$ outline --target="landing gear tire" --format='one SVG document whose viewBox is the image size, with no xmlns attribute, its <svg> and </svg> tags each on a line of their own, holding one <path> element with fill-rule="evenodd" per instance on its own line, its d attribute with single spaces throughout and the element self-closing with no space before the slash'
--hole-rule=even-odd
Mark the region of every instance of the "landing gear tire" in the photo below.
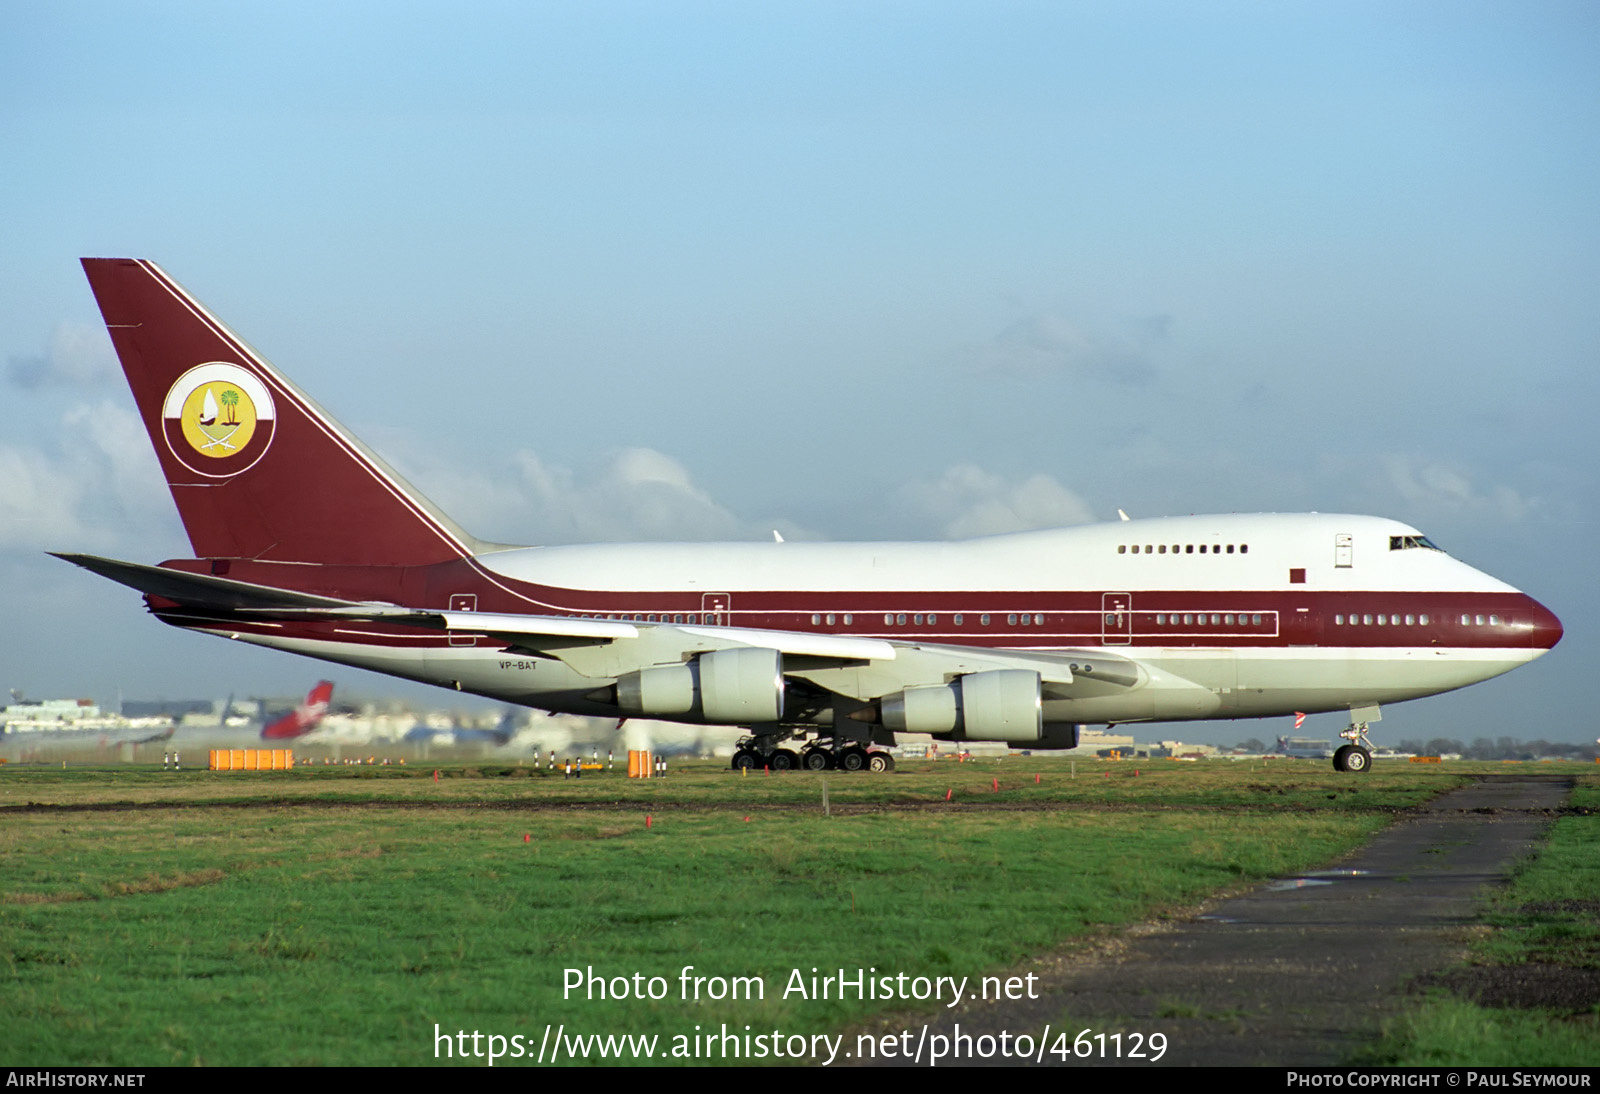
<svg viewBox="0 0 1600 1094">
<path fill-rule="evenodd" d="M 842 750 L 837 756 L 837 765 L 841 770 L 850 771 L 862 771 L 869 765 L 869 756 L 866 750 L 858 746 L 853 745 Z"/>
<path fill-rule="evenodd" d="M 804 769 L 812 771 L 825 771 L 831 769 L 834 765 L 833 757 L 829 751 L 823 748 L 813 747 L 805 750 L 801 757 L 801 765 Z"/>
<path fill-rule="evenodd" d="M 760 769 L 763 764 L 761 755 L 753 749 L 741 748 L 736 751 L 732 759 L 731 768 L 736 771 Z"/>
<path fill-rule="evenodd" d="M 793 750 L 779 748 L 773 751 L 767 759 L 768 766 L 775 771 L 784 771 L 795 770 L 800 767 L 800 758 Z"/>
<path fill-rule="evenodd" d="M 874 751 L 869 753 L 868 768 L 874 772 L 884 772 L 893 771 L 895 764 L 894 757 L 886 752 Z"/>
<path fill-rule="evenodd" d="M 1364 747 L 1353 745 L 1345 745 L 1337 749 L 1333 758 L 1334 770 L 1351 773 L 1364 773 L 1371 769 L 1371 753 Z"/>
</svg>

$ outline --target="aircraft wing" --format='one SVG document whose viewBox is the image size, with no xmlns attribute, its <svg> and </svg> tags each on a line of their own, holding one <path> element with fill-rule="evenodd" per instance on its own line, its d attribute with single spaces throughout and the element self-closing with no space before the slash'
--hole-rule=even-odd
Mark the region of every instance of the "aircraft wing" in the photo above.
<svg viewBox="0 0 1600 1094">
<path fill-rule="evenodd" d="M 1075 700 L 1126 692 L 1149 681 L 1150 671 L 1135 659 L 1101 649 L 1013 650 L 782 630 L 445 611 L 414 612 L 398 609 L 371 616 L 384 621 L 485 636 L 514 652 L 558 659 L 586 677 L 619 680 L 608 701 L 643 714 L 671 717 L 688 706 L 651 707 L 644 678 L 653 673 L 678 674 L 678 688 L 700 688 L 684 674 L 687 661 L 727 661 L 731 671 L 746 673 L 745 683 L 753 692 L 778 675 L 810 685 L 814 694 L 843 697 L 849 707 L 878 709 L 884 702 L 902 710 L 908 688 L 945 692 L 963 677 L 981 677 L 1008 690 L 1024 708 L 1031 686 L 1035 711 L 1040 701 Z M 732 723 L 769 720 L 741 704 L 721 708 Z M 922 724 L 899 713 L 884 718 L 916 733 Z M 361 615 L 362 608 L 330 609 L 328 614 L 347 619 Z M 985 700 L 975 694 L 961 701 L 975 706 Z M 320 614 L 313 608 L 300 615 Z"/>
<path fill-rule="evenodd" d="M 242 609 L 240 617 L 363 620 L 486 636 L 512 651 L 561 659 L 586 676 L 618 677 L 644 667 L 681 662 L 687 656 L 731 649 L 761 649 L 781 654 L 784 675 L 814 674 L 821 670 L 871 665 L 907 680 L 943 681 L 958 674 L 1016 668 L 1039 673 L 1044 699 L 1070 699 L 1091 676 L 1096 687 L 1135 687 L 1147 677 L 1136 660 L 1100 649 L 1008 650 L 767 629 L 620 621 L 498 613 L 420 610 L 389 606 L 353 604 L 334 608 Z"/>
<path fill-rule="evenodd" d="M 236 614 L 241 621 L 334 620 L 363 620 L 490 635 L 526 649 L 558 648 L 569 640 L 604 642 L 639 639 L 642 633 L 668 625 L 571 617 L 428 610 L 342 599 L 83 554 L 53 553 L 57 557 L 151 596 L 159 597 L 190 610 L 220 614 Z M 893 659 L 894 645 L 880 640 L 768 630 L 678 626 L 677 631 L 722 645 L 729 633 L 740 636 L 736 644 L 775 649 L 789 655 L 847 659 Z"/>
<path fill-rule="evenodd" d="M 904 687 L 943 683 L 966 674 L 1015 669 L 1038 674 L 1042 699 L 1072 699 L 1087 685 L 1095 690 L 1138 687 L 1148 676 L 1139 661 L 1101 649 L 1009 650 L 822 633 L 536 615 L 420 609 L 401 605 L 345 600 L 206 575 L 79 554 L 56 554 L 60 558 L 174 605 L 182 612 L 217 622 L 341 621 L 379 622 L 488 637 L 513 652 L 561 660 L 586 677 L 619 678 L 640 670 L 683 663 L 688 658 L 725 650 L 764 650 L 777 654 L 783 676 L 807 676 L 815 685 L 866 700 Z M 837 670 L 871 668 L 870 679 L 844 686 Z"/>
<path fill-rule="evenodd" d="M 714 649 L 734 645 L 776 650 L 788 656 L 848 661 L 889 660 L 896 658 L 895 644 L 883 640 L 826 634 L 809 634 L 774 630 L 642 623 L 563 617 L 517 615 L 471 612 L 443 611 L 383 615 L 384 622 L 404 622 L 459 633 L 470 632 L 505 639 L 509 644 L 531 651 L 560 649 L 571 638 L 589 638 L 609 643 L 635 641 L 657 637 L 656 632 L 672 632 L 687 649 Z"/>
</svg>

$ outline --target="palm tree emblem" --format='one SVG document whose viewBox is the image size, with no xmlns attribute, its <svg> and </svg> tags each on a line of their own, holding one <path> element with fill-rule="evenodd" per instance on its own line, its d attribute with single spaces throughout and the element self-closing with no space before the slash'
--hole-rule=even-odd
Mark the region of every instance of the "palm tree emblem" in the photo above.
<svg viewBox="0 0 1600 1094">
<path fill-rule="evenodd" d="M 253 430 L 252 416 L 248 412 L 254 408 L 236 386 L 220 383 L 204 384 L 190 398 L 190 405 L 194 407 L 193 428 L 198 435 L 192 436 L 191 443 L 202 453 L 209 456 L 222 457 L 235 452 L 248 441 Z M 241 420 L 241 401 L 246 412 Z"/>
</svg>

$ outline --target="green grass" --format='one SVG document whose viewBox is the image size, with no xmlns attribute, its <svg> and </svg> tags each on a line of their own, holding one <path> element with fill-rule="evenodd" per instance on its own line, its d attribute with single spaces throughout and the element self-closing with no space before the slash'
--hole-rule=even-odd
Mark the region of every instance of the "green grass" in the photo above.
<svg viewBox="0 0 1600 1094">
<path fill-rule="evenodd" d="M 1455 776 L 1385 764 L 1360 781 L 1306 764 L 1101 764 L 1017 759 L 903 764 L 893 776 L 827 775 L 833 816 L 821 815 L 821 775 L 741 776 L 693 764 L 661 782 L 549 778 L 504 765 L 410 768 L 316 768 L 272 774 L 9 768 L 0 773 L 0 954 L 6 978 L 7 1064 L 432 1063 L 434 1027 L 539 1039 L 547 1023 L 582 1033 L 680 1034 L 728 1025 L 797 1033 L 837 1031 L 904 1005 L 781 997 L 792 971 L 864 969 L 929 976 L 1026 971 L 1062 946 L 1187 907 L 1214 893 L 1322 865 L 1360 844 L 1400 809 L 1456 784 Z M 671 989 L 663 1001 L 563 997 L 564 969 L 590 969 L 603 976 L 660 975 Z M 762 1001 L 681 1000 L 678 973 L 691 964 L 698 975 L 760 978 Z"/>
<path fill-rule="evenodd" d="M 1471 962 L 1477 966 L 1555 965 L 1581 969 L 1600 969 L 1600 789 L 1600 777 L 1585 776 L 1574 791 L 1568 815 L 1556 821 L 1542 850 L 1521 865 L 1511 884 L 1493 896 L 1484 920 L 1489 929 L 1474 942 Z M 1577 1011 L 1546 1008 L 1515 1009 L 1483 1006 L 1437 991 L 1394 1023 L 1374 1055 L 1377 1061 L 1405 1066 L 1594 1066 L 1600 1056 L 1600 1005 Z"/>
<path fill-rule="evenodd" d="M 1376 1057 L 1384 1065 L 1410 1067 L 1593 1067 L 1600 1056 L 1600 1019 L 1595 1015 L 1562 1015 L 1546 1011 L 1486 1008 L 1449 996 L 1439 996 L 1412 1009 L 1391 1028 L 1387 1046 Z"/>
<path fill-rule="evenodd" d="M 676 763 L 666 780 L 629 780 L 614 772 L 570 780 L 537 766 L 490 762 L 363 767 L 301 767 L 292 772 L 165 772 L 156 767 L 0 767 L 0 802 L 38 801 L 60 804 L 99 802 L 217 804 L 277 797 L 292 787 L 292 800 L 358 804 L 434 801 L 529 806 L 589 805 L 789 807 L 819 805 L 825 779 L 833 806 L 941 804 L 981 804 L 1113 806 L 1237 806 L 1255 809 L 1375 810 L 1408 808 L 1462 784 L 1471 768 L 1502 772 L 1503 765 L 1453 765 L 1448 769 L 1381 763 L 1357 780 L 1333 771 L 1327 763 L 1307 761 L 1178 763 L 1169 760 L 1105 762 L 1014 757 L 967 762 L 904 760 L 888 775 L 797 772 L 739 777 L 717 762 Z"/>
</svg>

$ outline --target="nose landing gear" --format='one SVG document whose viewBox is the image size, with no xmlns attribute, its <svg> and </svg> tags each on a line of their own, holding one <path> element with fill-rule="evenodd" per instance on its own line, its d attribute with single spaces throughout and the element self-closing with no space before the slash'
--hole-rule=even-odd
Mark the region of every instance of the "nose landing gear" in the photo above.
<svg viewBox="0 0 1600 1094">
<path fill-rule="evenodd" d="M 1367 738 L 1368 722 L 1354 722 L 1339 735 L 1351 742 L 1338 748 L 1334 753 L 1333 764 L 1336 771 L 1355 773 L 1362 773 L 1370 770 L 1372 762 L 1372 749 Z"/>
</svg>

